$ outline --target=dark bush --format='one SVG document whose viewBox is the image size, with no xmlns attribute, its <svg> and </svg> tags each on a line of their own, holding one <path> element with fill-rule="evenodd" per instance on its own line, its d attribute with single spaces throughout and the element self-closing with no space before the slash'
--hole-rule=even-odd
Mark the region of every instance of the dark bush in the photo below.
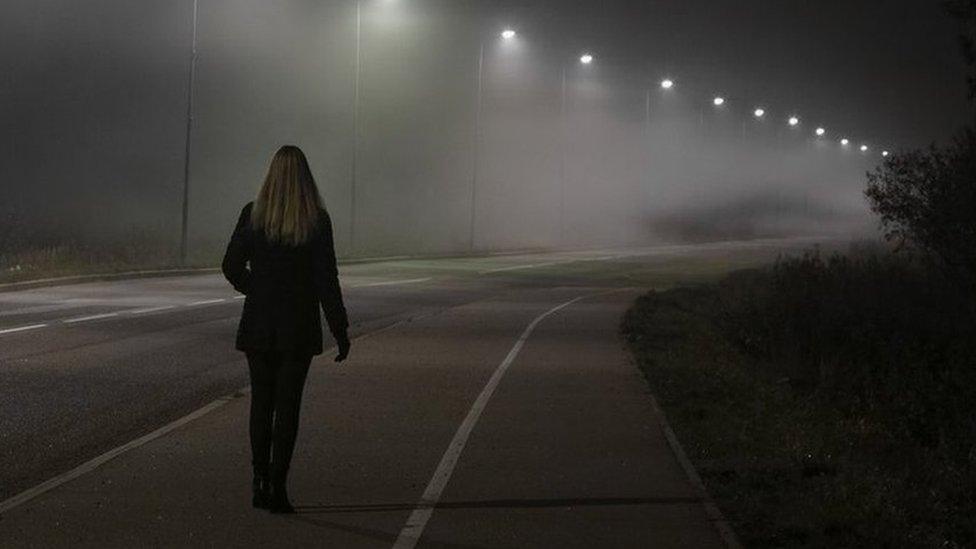
<svg viewBox="0 0 976 549">
<path fill-rule="evenodd" d="M 742 273 L 723 281 L 719 292 L 720 308 L 716 318 L 724 334 L 746 354 L 775 369 L 799 392 L 826 398 L 852 411 L 881 410 L 893 420 L 891 428 L 927 444 L 940 444 L 948 433 L 976 438 L 972 399 L 976 399 L 976 320 L 972 308 L 941 272 L 911 258 L 886 254 L 834 255 L 826 259 L 816 251 L 799 257 L 782 259 L 767 270 Z"/>
<path fill-rule="evenodd" d="M 839 547 L 976 547 L 976 317 L 957 287 L 929 263 L 909 255 L 864 250 L 846 255 L 825 256 L 816 251 L 782 259 L 767 268 L 735 273 L 716 285 L 651 294 L 638 301 L 626 317 L 622 327 L 648 379 L 707 483 L 747 543 L 756 546 Z"/>
<path fill-rule="evenodd" d="M 967 128 L 950 145 L 943 147 L 932 146 L 928 150 L 904 152 L 894 155 L 875 171 L 869 174 L 866 195 L 873 211 L 878 214 L 887 238 L 916 249 L 944 269 L 954 283 L 958 283 L 971 294 L 976 294 L 976 131 Z"/>
</svg>

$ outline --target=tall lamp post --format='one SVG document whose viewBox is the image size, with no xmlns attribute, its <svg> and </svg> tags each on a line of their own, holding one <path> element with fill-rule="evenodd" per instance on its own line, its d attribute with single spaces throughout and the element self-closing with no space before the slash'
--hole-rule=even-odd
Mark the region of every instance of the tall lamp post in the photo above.
<svg viewBox="0 0 976 549">
<path fill-rule="evenodd" d="M 350 254 L 354 254 L 356 249 L 357 201 L 357 186 L 359 153 L 362 68 L 362 0 L 357 0 L 356 7 L 355 35 L 356 33 L 354 91 L 353 120 L 353 152 L 351 162 L 350 187 Z"/>
<path fill-rule="evenodd" d="M 182 198 L 180 256 L 180 265 L 186 265 L 188 254 L 188 226 L 189 204 L 190 169 L 191 141 L 193 125 L 193 94 L 195 70 L 197 55 L 198 2 L 198 0 L 194 0 L 193 5 L 191 51 L 188 77 L 186 123 L 185 134 L 185 145 Z"/>
<path fill-rule="evenodd" d="M 567 69 L 565 61 L 562 65 L 561 80 L 560 123 L 560 164 L 559 197 L 558 236 L 558 242 L 560 246 L 564 244 L 564 221 L 565 199 L 566 162 L 567 150 L 567 139 L 568 125 L 566 120 L 567 100 Z"/>
<path fill-rule="evenodd" d="M 562 68 L 561 91 L 561 103 L 560 107 L 561 129 L 560 180 L 560 197 L 558 225 L 559 225 L 559 244 L 565 244 L 565 220 L 566 198 L 566 168 L 568 131 L 567 112 L 567 66 L 564 61 Z M 579 57 L 579 64 L 586 66 L 591 65 L 594 60 L 594 56 L 590 53 L 585 53 Z"/>
<path fill-rule="evenodd" d="M 482 137 L 482 127 L 483 105 L 485 45 L 483 39 L 479 46 L 476 105 L 472 167 L 470 210 L 469 245 L 469 251 L 474 252 L 476 245 L 477 195 L 477 187 L 480 163 L 480 152 Z M 506 31 L 502 34 L 507 38 L 514 37 L 514 31 Z M 508 32 L 513 32 L 509 37 Z"/>
<path fill-rule="evenodd" d="M 473 252 L 476 248 L 477 200 L 478 196 L 477 189 L 480 172 L 481 151 L 483 138 L 485 67 L 486 44 L 483 38 L 479 46 L 478 63 L 476 109 L 474 125 L 474 144 L 473 148 L 470 209 L 469 250 Z M 506 41 L 514 40 L 517 36 L 517 32 L 511 28 L 507 28 L 500 33 L 501 38 Z"/>
</svg>

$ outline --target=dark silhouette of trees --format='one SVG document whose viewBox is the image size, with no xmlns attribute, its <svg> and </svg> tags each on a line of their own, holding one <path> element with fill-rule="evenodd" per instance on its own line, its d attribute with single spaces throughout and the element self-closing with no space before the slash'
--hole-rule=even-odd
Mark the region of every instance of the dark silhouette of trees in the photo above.
<svg viewBox="0 0 976 549">
<path fill-rule="evenodd" d="M 947 12 L 958 20 L 961 25 L 960 34 L 961 50 L 969 69 L 967 77 L 967 82 L 969 89 L 969 96 L 971 100 L 976 99 L 976 0 L 947 0 L 945 4 Z"/>
<path fill-rule="evenodd" d="M 947 146 L 932 146 L 928 149 L 904 152 L 890 157 L 881 167 L 869 174 L 866 195 L 874 212 L 878 213 L 887 238 L 898 242 L 900 246 L 911 246 L 928 255 L 969 286 L 976 286 L 976 131 L 967 127 Z"/>
<path fill-rule="evenodd" d="M 900 248 L 912 247 L 939 264 L 951 276 L 976 296 L 976 128 L 971 122 L 948 145 L 932 145 L 927 149 L 899 152 L 889 157 L 882 166 L 868 174 L 867 198 L 873 211 L 879 215 L 886 238 L 898 242 Z M 960 35 L 962 52 L 969 67 L 968 81 L 970 100 L 976 100 L 976 0 L 949 0 L 946 4 L 947 11 L 961 23 Z"/>
</svg>

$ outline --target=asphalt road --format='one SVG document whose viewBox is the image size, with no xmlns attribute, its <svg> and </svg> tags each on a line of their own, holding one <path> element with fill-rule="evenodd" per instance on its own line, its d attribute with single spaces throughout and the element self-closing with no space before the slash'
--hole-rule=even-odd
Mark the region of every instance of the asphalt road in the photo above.
<svg viewBox="0 0 976 549">
<path fill-rule="evenodd" d="M 233 349 L 233 336 L 242 302 L 217 274 L 83 284 L 0 293 L 0 502 L 247 385 L 243 357 Z M 410 402 L 425 402 L 420 418 L 431 414 L 430 405 L 444 405 L 451 415 L 423 435 L 451 439 L 485 374 L 495 368 L 520 330 L 538 314 L 568 299 L 617 291 L 614 306 L 599 314 L 576 316 L 574 321 L 539 327 L 557 335 L 552 344 L 586 341 L 588 327 L 597 322 L 602 333 L 613 335 L 616 322 L 627 303 L 646 289 L 711 279 L 731 269 L 753 265 L 810 242 L 770 241 L 763 242 L 438 260 L 399 260 L 344 266 L 340 270 L 354 337 L 365 337 L 355 342 L 349 368 L 356 368 L 357 353 L 369 354 L 372 365 L 400 365 L 382 375 L 387 381 L 411 369 L 445 367 L 445 391 L 426 392 L 406 378 L 370 396 L 368 379 L 354 387 L 358 401 L 376 403 L 359 411 L 380 419 L 372 444 L 404 445 L 391 401 L 409 409 Z M 548 461 L 563 462 L 596 486 L 607 479 L 585 471 L 610 458 L 594 449 L 628 452 L 599 445 L 599 433 L 612 433 L 615 428 L 578 406 L 578 399 L 634 398 L 634 385 L 623 391 L 611 383 L 596 393 L 579 396 L 588 386 L 543 376 L 502 394 L 483 423 L 481 444 L 507 445 L 521 414 L 555 413 L 577 428 L 576 434 L 551 432 L 551 443 L 573 440 L 573 453 L 534 453 L 520 461 L 513 451 L 508 462 L 465 460 L 456 464 L 459 481 L 448 487 L 457 490 L 488 472 L 503 478 L 520 478 L 516 484 L 526 493 L 541 482 L 558 485 L 558 480 L 540 476 Z M 412 480 L 403 487 L 415 490 L 432 468 L 449 439 L 411 456 L 427 464 L 401 476 Z M 635 507 L 645 495 L 627 489 L 641 484 L 623 476 L 603 504 Z M 561 384 L 574 402 L 552 396 L 541 404 L 531 397 L 536 383 Z M 483 524 L 477 521 L 462 529 L 483 546 L 506 545 L 494 528 L 477 534 Z M 531 501 L 528 508 L 552 509 L 571 505 L 577 491 L 567 486 L 566 497 Z M 540 355 L 539 362 L 550 365 L 582 359 L 578 350 L 563 348 L 573 356 Z M 429 523 L 431 533 L 445 527 L 442 514 Z M 406 338 L 395 335 L 411 324 L 419 333 Z M 530 447 L 540 444 L 537 437 L 514 437 Z M 394 501 L 411 501 L 407 491 L 390 495 Z M 501 503 L 504 489 L 496 501 L 497 513 L 513 511 Z M 520 515 L 514 524 L 528 520 L 538 510 Z M 378 468 L 396 467 L 389 460 L 373 465 Z M 577 439 L 593 436 L 595 447 Z M 471 370 L 457 365 L 464 360 L 472 361 Z M 325 407 L 313 399 L 305 408 Z M 431 318 L 440 323 L 422 331 Z M 492 303 L 489 314 L 479 304 Z M 592 513 L 602 508 L 596 497 Z M 325 417 L 342 413 L 332 408 Z M 586 360 L 598 362 L 599 352 Z"/>
</svg>

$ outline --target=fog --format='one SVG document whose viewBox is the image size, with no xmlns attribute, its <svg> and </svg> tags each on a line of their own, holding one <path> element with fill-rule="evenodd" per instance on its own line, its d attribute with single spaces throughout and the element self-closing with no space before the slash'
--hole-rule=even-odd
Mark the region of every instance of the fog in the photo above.
<svg viewBox="0 0 976 549">
<path fill-rule="evenodd" d="M 242 205 L 255 196 L 272 153 L 283 143 L 300 145 L 307 153 L 335 226 L 339 253 L 347 257 L 605 246 L 760 237 L 866 235 L 875 229 L 861 194 L 865 172 L 880 162 L 879 148 L 917 145 L 910 138 L 886 139 L 869 124 L 803 109 L 802 93 L 792 105 L 762 97 L 713 71 L 683 60 L 672 51 L 679 29 L 669 29 L 669 52 L 650 51 L 646 41 L 591 36 L 588 45 L 569 35 L 581 25 L 557 3 L 479 2 L 460 0 L 202 0 L 199 5 L 189 164 L 189 251 L 193 261 L 210 262 L 220 251 Z M 193 1 L 143 3 L 117 0 L 6 2 L 0 6 L 0 57 L 5 68 L 0 90 L 3 142 L 0 170 L 0 249 L 37 243 L 134 241 L 175 254 L 180 238 Z M 841 131 L 873 148 L 868 154 L 838 146 Z M 789 129 L 784 120 L 795 110 L 803 117 L 800 126 Z M 727 92 L 728 104 L 714 109 L 711 94 Z M 830 128 L 826 139 L 815 139 L 812 131 L 821 122 Z M 595 62 L 582 66 L 577 58 L 592 46 Z M 676 87 L 665 91 L 657 84 L 663 76 L 674 76 Z M 498 34 L 509 23 L 520 33 L 506 41 Z M 762 121 L 749 114 L 760 103 L 769 111 Z M 599 22 L 611 37 L 616 22 Z M 867 105 L 846 106 L 844 112 L 872 109 Z"/>
</svg>

